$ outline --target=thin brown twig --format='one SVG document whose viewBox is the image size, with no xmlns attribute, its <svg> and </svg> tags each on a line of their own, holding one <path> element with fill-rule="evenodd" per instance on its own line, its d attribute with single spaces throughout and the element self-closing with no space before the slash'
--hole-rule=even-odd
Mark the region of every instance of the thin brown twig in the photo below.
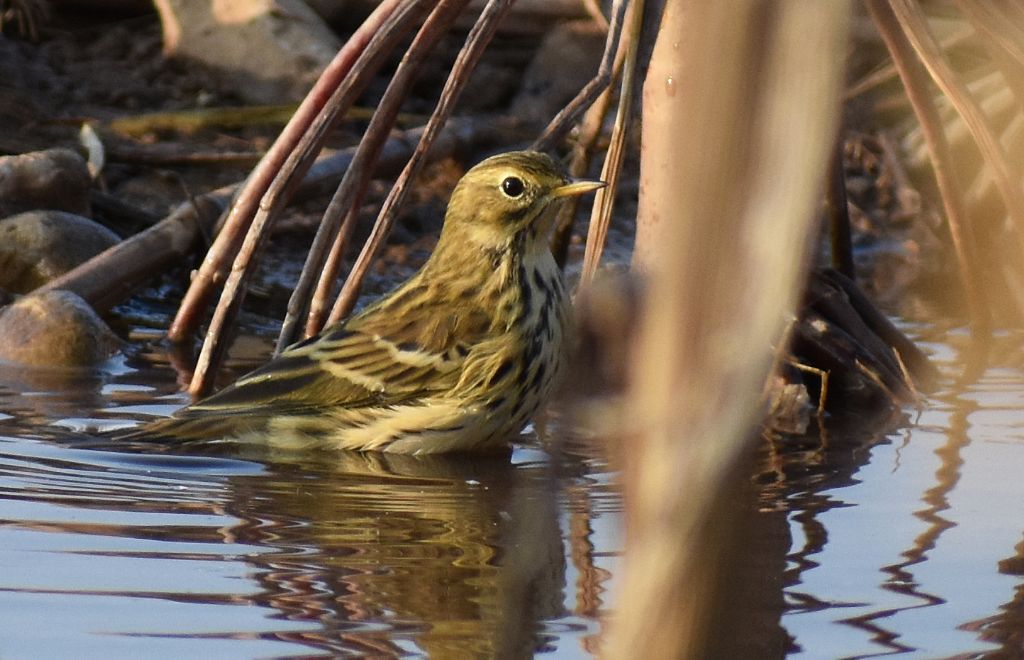
<svg viewBox="0 0 1024 660">
<path fill-rule="evenodd" d="M 952 158 L 939 114 L 929 87 L 925 68 L 915 55 L 913 46 L 902 29 L 889 3 L 885 0 L 866 0 L 866 6 L 886 45 L 903 83 L 908 98 L 920 124 L 930 154 L 937 185 L 946 215 L 966 294 L 972 333 L 979 338 L 990 334 L 990 319 L 987 297 L 976 268 L 976 242 L 967 220 L 962 190 L 953 174 Z"/>
<path fill-rule="evenodd" d="M 493 37 L 501 21 L 510 8 L 514 0 L 489 0 L 470 33 L 454 64 L 433 114 L 415 151 L 390 192 L 378 216 L 371 234 L 352 269 L 328 319 L 328 323 L 338 322 L 351 311 L 358 296 L 364 278 L 370 264 L 385 240 L 404 200 L 411 182 L 416 178 L 437 135 L 448 119 L 464 87 L 487 45 Z"/>
<path fill-rule="evenodd" d="M 602 29 L 607 30 L 609 27 L 608 18 L 605 16 L 598 0 L 581 0 L 584 8 L 597 25 L 599 25 Z"/>
<path fill-rule="evenodd" d="M 616 117 L 602 171 L 601 178 L 608 185 L 597 191 L 589 226 L 580 285 L 585 286 L 591 282 L 597 270 L 606 241 L 620 172 L 625 153 L 625 140 L 632 113 L 633 90 L 637 66 L 637 51 L 644 20 L 644 0 L 634 0 L 631 15 L 619 102 Z"/>
<path fill-rule="evenodd" d="M 384 0 L 350 38 L 327 67 L 270 149 L 253 171 L 232 207 L 217 239 L 208 251 L 189 288 L 168 331 L 168 339 L 176 343 L 190 338 L 199 324 L 202 312 L 213 293 L 214 287 L 223 280 L 228 261 L 235 255 L 256 212 L 260 200 L 276 175 L 307 129 L 326 104 L 331 94 L 344 80 L 355 62 L 385 21 L 389 19 L 402 0 Z"/>
<path fill-rule="evenodd" d="M 404 55 L 358 147 L 353 163 L 329 203 L 309 251 L 302 272 L 288 303 L 287 312 L 277 341 L 276 352 L 280 352 L 295 341 L 305 325 L 303 321 L 309 312 L 311 299 L 315 291 L 329 290 L 336 273 L 327 273 L 324 268 L 332 245 L 336 240 L 346 240 L 355 218 L 353 211 L 362 197 L 372 177 L 374 163 L 395 122 L 399 110 L 428 56 L 467 4 L 469 0 L 442 0 L 433 9 Z M 338 236 L 344 220 L 349 220 L 345 236 Z M 316 287 L 317 278 L 327 281 L 323 287 Z M 315 305 L 315 309 L 322 309 L 322 302 Z"/>
<path fill-rule="evenodd" d="M 543 133 L 534 143 L 532 148 L 538 151 L 550 151 L 562 140 L 583 113 L 610 84 L 611 80 L 614 60 L 622 30 L 625 11 L 629 3 L 625 0 L 614 0 L 611 12 L 611 18 L 604 50 L 597 74 L 577 95 L 566 107 L 561 110 L 549 124 Z"/>
<path fill-rule="evenodd" d="M 308 312 L 304 333 L 306 337 L 316 335 L 323 327 L 323 322 L 328 312 L 327 308 L 332 298 L 338 274 L 341 269 L 343 259 L 358 219 L 361 202 L 357 202 L 350 207 L 339 229 L 323 267 L 323 272 L 318 279 Z"/>
<path fill-rule="evenodd" d="M 427 0 L 412 0 L 395 11 L 371 40 L 356 62 L 303 135 L 265 192 L 235 260 L 212 318 L 199 356 L 190 392 L 195 397 L 209 392 L 214 375 L 226 352 L 226 332 L 236 317 L 256 258 L 269 234 L 266 230 L 278 214 L 300 180 L 299 176 L 309 168 L 339 115 L 349 107 L 363 90 L 394 47 L 426 11 Z"/>
<path fill-rule="evenodd" d="M 151 165 L 193 165 L 254 164 L 258 163 L 263 154 L 259 151 L 252 149 L 196 149 L 190 145 L 173 143 L 140 144 L 123 143 L 108 146 L 106 153 L 109 162 Z"/>
</svg>

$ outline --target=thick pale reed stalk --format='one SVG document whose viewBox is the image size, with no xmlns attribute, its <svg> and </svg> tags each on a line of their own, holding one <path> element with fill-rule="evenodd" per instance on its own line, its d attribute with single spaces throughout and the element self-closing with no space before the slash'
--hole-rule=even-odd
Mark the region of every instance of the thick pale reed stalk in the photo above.
<svg viewBox="0 0 1024 660">
<path fill-rule="evenodd" d="M 729 545 L 737 516 L 732 503 L 745 475 L 737 470 L 760 417 L 759 396 L 806 273 L 807 253 L 837 125 L 850 6 L 843 0 L 738 0 L 731 2 L 669 0 L 645 83 L 640 207 L 635 265 L 650 278 L 631 387 L 633 430 L 625 472 L 627 535 L 621 592 L 604 655 L 609 658 L 721 657 L 729 636 L 714 634 L 730 596 L 717 589 L 738 549 Z"/>
</svg>

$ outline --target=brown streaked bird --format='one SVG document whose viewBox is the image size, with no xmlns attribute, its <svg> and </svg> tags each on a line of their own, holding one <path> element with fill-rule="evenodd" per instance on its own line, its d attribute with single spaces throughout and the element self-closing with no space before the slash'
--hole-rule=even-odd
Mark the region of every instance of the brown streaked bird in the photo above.
<svg viewBox="0 0 1024 660">
<path fill-rule="evenodd" d="M 453 192 L 437 247 L 422 269 L 402 285 L 355 316 L 283 351 L 280 356 L 218 393 L 136 432 L 186 439 L 233 439 L 276 447 L 374 450 L 412 454 L 486 450 L 504 446 L 511 435 L 518 433 L 548 397 L 565 366 L 564 340 L 568 332 L 569 304 L 565 281 L 549 250 L 548 239 L 559 200 L 602 188 L 603 182 L 571 180 L 555 160 L 541 153 L 521 150 L 485 159 L 466 173 Z"/>
</svg>

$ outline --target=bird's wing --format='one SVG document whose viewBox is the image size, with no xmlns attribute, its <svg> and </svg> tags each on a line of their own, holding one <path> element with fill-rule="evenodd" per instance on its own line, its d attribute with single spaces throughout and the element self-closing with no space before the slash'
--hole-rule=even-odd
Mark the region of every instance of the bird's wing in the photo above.
<svg viewBox="0 0 1024 660">
<path fill-rule="evenodd" d="M 289 348 L 276 358 L 217 393 L 177 412 L 171 417 L 138 429 L 130 435 L 162 436 L 198 439 L 230 436 L 267 430 L 275 418 L 306 418 L 313 427 L 326 419 L 324 409 L 332 409 L 334 422 L 348 414 L 356 419 L 371 413 L 370 409 L 386 407 L 414 401 L 451 388 L 458 380 L 465 354 L 456 348 L 438 353 L 425 348 L 410 337 L 382 337 L 355 323 L 355 328 L 342 325 L 329 330 L 322 335 Z"/>
<path fill-rule="evenodd" d="M 462 357 L 424 351 L 414 343 L 396 343 L 390 339 L 342 328 L 325 335 L 317 341 L 295 347 L 216 394 L 190 407 L 192 411 L 226 412 L 231 409 L 267 405 L 282 407 L 332 406 L 353 407 L 384 405 L 449 387 L 457 380 Z"/>
<path fill-rule="evenodd" d="M 447 300 L 414 280 L 362 313 L 326 330 L 320 335 L 288 348 L 278 357 L 210 397 L 176 412 L 172 417 L 136 430 L 132 435 L 163 435 L 173 437 L 211 438 L 267 429 L 275 419 L 292 418 L 296 424 L 304 418 L 316 427 L 329 407 L 334 424 L 348 417 L 358 420 L 373 416 L 373 409 L 411 403 L 452 389 L 459 381 L 466 358 L 477 344 L 489 334 L 492 312 L 464 304 L 453 307 Z"/>
<path fill-rule="evenodd" d="M 458 382 L 463 364 L 470 351 L 487 333 L 490 315 L 483 310 L 458 309 L 456 313 L 442 301 L 432 298 L 436 303 L 412 306 L 378 305 L 340 325 L 328 329 L 320 335 L 288 348 L 278 357 L 216 394 L 189 407 L 188 412 L 229 414 L 252 412 L 254 407 L 269 406 L 282 411 L 326 406 L 350 408 L 393 405 L 449 389 Z M 401 296 L 392 296 L 392 301 L 401 302 Z"/>
</svg>

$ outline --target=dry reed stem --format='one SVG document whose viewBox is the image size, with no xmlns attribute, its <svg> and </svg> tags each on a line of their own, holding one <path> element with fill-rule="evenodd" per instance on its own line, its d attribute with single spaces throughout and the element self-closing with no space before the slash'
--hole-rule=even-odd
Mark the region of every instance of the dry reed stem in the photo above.
<svg viewBox="0 0 1024 660">
<path fill-rule="evenodd" d="M 246 165 L 257 165 L 264 154 L 254 149 L 197 149 L 193 146 L 180 143 L 165 143 L 143 144 L 122 143 L 110 145 L 107 150 L 107 158 L 110 162 L 146 165 L 152 166 L 183 165 L 218 165 L 223 164 Z"/>
<path fill-rule="evenodd" d="M 737 551 L 729 543 L 741 517 L 729 501 L 750 476 L 737 468 L 760 417 L 758 401 L 775 356 L 771 345 L 778 342 L 795 307 L 806 269 L 815 216 L 835 135 L 849 15 L 849 3 L 790 0 L 727 2 L 668 2 L 644 87 L 644 111 L 638 239 L 648 242 L 638 265 L 651 275 L 632 375 L 630 419 L 637 420 L 624 473 L 627 529 L 620 595 L 604 655 L 609 658 L 735 657 L 721 652 L 735 636 L 729 595 L 717 589 Z"/>
<path fill-rule="evenodd" d="M 861 344 L 871 348 L 877 354 L 887 353 L 890 348 L 900 354 L 900 360 L 894 360 L 889 363 L 902 373 L 908 371 L 913 377 L 904 383 L 912 389 L 931 389 L 938 380 L 938 372 L 925 353 L 896 327 L 894 323 L 874 305 L 853 280 L 838 272 L 826 270 L 823 274 L 824 281 L 841 291 L 859 318 L 870 331 L 857 338 Z"/>
<path fill-rule="evenodd" d="M 970 132 L 992 174 L 994 181 L 1014 226 L 1014 234 L 1020 245 L 1020 254 L 1024 254 L 1024 193 L 1021 189 L 1021 176 L 1018 168 L 1009 162 L 1003 149 L 987 122 L 983 113 L 969 91 L 949 65 L 928 27 L 926 18 L 920 6 L 913 0 L 890 0 L 890 6 L 902 30 L 931 77 L 956 110 Z"/>
<path fill-rule="evenodd" d="M 333 295 L 338 273 L 341 271 L 342 263 L 358 218 L 362 202 L 361 198 L 351 205 L 331 246 L 330 251 L 323 266 L 323 271 L 318 278 L 309 307 L 303 332 L 303 337 L 310 337 L 321 331 L 324 326 L 324 318 L 327 313 L 327 307 Z"/>
<path fill-rule="evenodd" d="M 610 84 L 614 60 L 622 30 L 624 15 L 628 4 L 627 0 L 614 0 L 611 12 L 611 18 L 604 50 L 597 75 L 582 89 L 572 101 L 556 115 L 539 138 L 533 143 L 532 148 L 538 151 L 551 151 L 565 136 L 583 113 Z"/>
<path fill-rule="evenodd" d="M 897 78 L 899 74 L 895 66 L 890 62 L 869 73 L 849 86 L 844 93 L 844 101 L 853 99 Z M 976 33 L 975 29 L 969 26 L 965 26 L 960 29 L 944 37 L 941 42 L 941 48 L 946 51 L 963 44 L 972 39 Z"/>
<path fill-rule="evenodd" d="M 370 235 L 359 255 L 332 309 L 328 323 L 336 323 L 349 314 L 354 306 L 371 263 L 386 239 L 408 192 L 409 187 L 419 174 L 439 133 L 449 118 L 461 93 L 504 17 L 510 9 L 514 0 L 490 0 L 475 23 L 458 55 L 440 96 L 438 103 L 411 158 L 396 181 L 380 210 Z M 311 318 L 306 335 L 319 331 L 322 321 Z"/>
<path fill-rule="evenodd" d="M 1024 110 L 1024 24 L 1017 22 L 1024 20 L 1024 16 L 1009 16 L 999 4 L 962 0 L 956 0 L 956 5 L 961 12 L 966 15 L 972 27 L 983 37 L 981 41 L 992 56 L 994 61 L 1016 98 L 1018 107 Z"/>
<path fill-rule="evenodd" d="M 346 173 L 327 207 L 308 253 L 302 272 L 288 303 L 286 315 L 279 334 L 276 349 L 277 354 L 298 339 L 311 305 L 311 298 L 317 278 L 324 280 L 328 294 L 336 273 L 326 273 L 324 267 L 333 243 L 337 240 L 346 240 L 348 235 L 338 237 L 343 220 L 347 221 L 349 234 L 355 219 L 355 211 L 372 177 L 374 161 L 393 127 L 400 108 L 430 54 L 469 0 L 441 0 L 433 9 L 405 53 L 358 146 L 352 165 Z M 321 311 L 326 304 L 324 297 L 312 304 Z"/>
<path fill-rule="evenodd" d="M 203 312 L 216 286 L 222 282 L 228 261 L 234 257 L 255 214 L 260 200 L 284 163 L 310 125 L 321 111 L 332 93 L 348 74 L 357 59 L 386 20 L 390 17 L 402 0 L 385 0 L 367 19 L 338 52 L 250 176 L 232 207 L 223 228 L 194 277 L 168 332 L 168 339 L 173 342 L 183 342 L 192 336 L 199 325 Z"/>
<path fill-rule="evenodd" d="M 582 0 L 585 9 L 590 16 L 598 26 L 607 31 L 609 27 L 608 19 L 604 16 L 603 11 L 598 0 Z"/>
<path fill-rule="evenodd" d="M 830 167 L 825 199 L 829 230 L 831 261 L 835 269 L 851 279 L 855 278 L 855 265 L 853 254 L 851 228 L 846 190 L 844 162 L 844 141 L 841 133 L 837 138 Z"/>
<path fill-rule="evenodd" d="M 601 135 L 605 120 L 613 99 L 613 85 L 620 77 L 626 50 L 621 42 L 615 61 L 610 85 L 602 92 L 594 103 L 586 112 L 581 122 L 578 138 L 573 146 L 569 172 L 571 176 L 578 178 L 585 177 L 589 171 L 594 150 Z M 569 247 L 575 225 L 576 214 L 581 200 L 578 196 L 573 196 L 564 202 L 559 210 L 551 242 L 551 249 L 557 263 L 562 269 L 566 265 Z"/>
<path fill-rule="evenodd" d="M 902 29 L 887 0 L 866 0 L 866 6 L 887 47 L 902 81 L 909 101 L 920 124 L 931 157 L 932 167 L 945 212 L 967 299 L 972 335 L 985 338 L 990 332 L 990 311 L 985 290 L 981 283 L 976 242 L 966 216 L 963 192 L 954 174 L 953 161 L 942 123 L 929 87 L 924 67 L 915 55 L 913 46 Z"/>
<path fill-rule="evenodd" d="M 608 150 L 602 168 L 601 178 L 607 185 L 597 191 L 589 225 L 580 283 L 581 288 L 589 285 L 597 271 L 607 238 L 622 162 L 625 156 L 625 140 L 632 116 L 633 94 L 637 69 L 637 52 L 643 26 L 644 10 L 644 0 L 634 0 L 631 4 L 631 18 L 627 36 L 627 43 L 619 101 Z"/>
<path fill-rule="evenodd" d="M 189 391 L 194 398 L 210 391 L 214 376 L 227 350 L 227 332 L 237 316 L 256 258 L 269 234 L 267 228 L 277 216 L 298 183 L 297 176 L 307 170 L 326 139 L 337 118 L 351 106 L 394 47 L 411 27 L 425 13 L 428 0 L 413 0 L 395 11 L 371 40 L 350 71 L 332 93 L 329 99 L 282 166 L 260 201 L 259 208 L 246 233 L 210 322 Z"/>
</svg>

